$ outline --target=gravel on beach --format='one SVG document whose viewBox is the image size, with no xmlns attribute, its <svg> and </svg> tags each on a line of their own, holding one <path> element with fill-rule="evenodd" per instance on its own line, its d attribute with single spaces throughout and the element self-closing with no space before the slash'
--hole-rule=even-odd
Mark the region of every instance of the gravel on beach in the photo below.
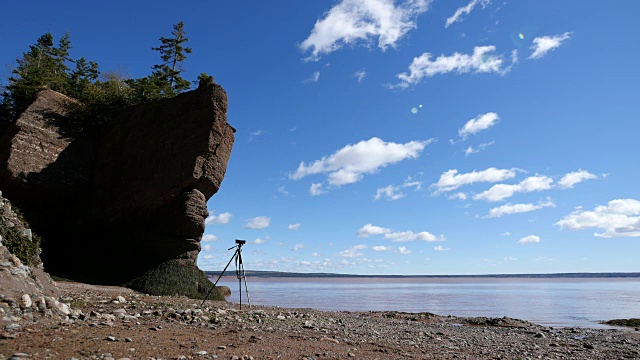
<svg viewBox="0 0 640 360">
<path fill-rule="evenodd" d="M 0 359 L 238 359 L 536 359 L 640 359 L 640 331 L 633 328 L 621 329 L 555 328 L 541 326 L 525 321 L 508 318 L 464 318 L 423 313 L 383 312 L 325 312 L 308 309 L 291 309 L 244 305 L 240 311 L 238 304 L 208 301 L 201 307 L 201 301 L 180 297 L 163 297 L 144 295 L 125 288 L 65 282 L 58 285 L 63 294 L 59 305 L 24 302 L 13 306 L 0 301 Z"/>
</svg>

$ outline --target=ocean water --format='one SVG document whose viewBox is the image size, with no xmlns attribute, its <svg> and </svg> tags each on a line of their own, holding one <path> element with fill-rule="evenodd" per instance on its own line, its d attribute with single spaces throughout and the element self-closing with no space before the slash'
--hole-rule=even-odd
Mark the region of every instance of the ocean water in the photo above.
<svg viewBox="0 0 640 360">
<path fill-rule="evenodd" d="M 619 318 L 640 317 L 640 278 L 582 278 L 578 279 L 476 278 L 406 278 L 402 279 L 382 278 L 249 278 L 247 282 L 251 304 L 295 308 L 310 308 L 328 311 L 381 311 L 430 312 L 440 315 L 501 317 L 506 316 L 530 321 L 544 326 L 604 328 L 598 321 Z M 226 300 L 237 303 L 239 299 L 237 278 L 225 277 L 218 284 L 231 287 L 232 295 Z M 243 281 L 243 306 L 247 304 Z"/>
</svg>

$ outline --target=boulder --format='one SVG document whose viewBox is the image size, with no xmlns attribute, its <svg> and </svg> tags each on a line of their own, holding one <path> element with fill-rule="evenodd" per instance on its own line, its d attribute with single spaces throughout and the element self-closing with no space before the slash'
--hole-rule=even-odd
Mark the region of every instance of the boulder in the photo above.
<svg viewBox="0 0 640 360">
<path fill-rule="evenodd" d="M 157 295 L 174 294 L 200 297 L 206 293 L 208 281 L 204 273 L 197 268 L 196 262 L 208 212 L 206 203 L 219 189 L 225 174 L 233 143 L 235 130 L 226 121 L 227 97 L 223 87 L 210 82 L 201 84 L 197 89 L 169 99 L 164 99 L 129 108 L 116 118 L 98 128 L 75 132 L 69 130 L 66 115 L 67 104 L 73 100 L 59 93 L 45 89 L 38 92 L 34 101 L 0 139 L 0 188 L 24 213 L 35 232 L 44 238 L 41 256 L 47 271 L 58 276 L 91 283 L 115 285 L 127 284 L 137 290 Z M 174 280 L 177 273 L 194 280 L 189 282 Z M 149 286 L 165 282 L 176 285 L 167 287 Z"/>
</svg>

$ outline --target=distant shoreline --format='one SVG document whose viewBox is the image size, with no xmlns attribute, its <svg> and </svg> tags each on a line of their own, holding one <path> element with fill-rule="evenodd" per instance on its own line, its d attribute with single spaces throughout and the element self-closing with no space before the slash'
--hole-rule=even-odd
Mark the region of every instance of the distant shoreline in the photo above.
<svg viewBox="0 0 640 360">
<path fill-rule="evenodd" d="M 540 279 L 559 278 L 563 279 L 582 278 L 640 278 L 640 272 L 624 273 L 613 272 L 611 273 L 559 273 L 537 274 L 489 274 L 467 275 L 369 275 L 347 274 L 325 273 L 301 273 L 287 272 L 265 271 L 246 271 L 246 276 L 254 278 L 360 278 L 364 279 L 369 278 L 376 279 L 473 279 L 488 278 L 507 279 L 511 278 L 516 279 Z M 216 277 L 220 275 L 221 271 L 204 271 L 210 277 Z M 225 277 L 235 275 L 233 270 L 225 272 Z"/>
</svg>

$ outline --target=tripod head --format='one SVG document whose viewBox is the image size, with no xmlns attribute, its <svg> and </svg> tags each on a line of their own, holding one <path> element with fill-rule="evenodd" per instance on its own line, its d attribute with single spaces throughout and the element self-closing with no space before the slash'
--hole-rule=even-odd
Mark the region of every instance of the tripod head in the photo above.
<svg viewBox="0 0 640 360">
<path fill-rule="evenodd" d="M 245 240 L 235 239 L 236 245 L 228 249 L 229 250 L 236 248 L 238 248 L 238 250 L 241 250 L 241 247 L 246 244 L 246 240 Z"/>
</svg>

